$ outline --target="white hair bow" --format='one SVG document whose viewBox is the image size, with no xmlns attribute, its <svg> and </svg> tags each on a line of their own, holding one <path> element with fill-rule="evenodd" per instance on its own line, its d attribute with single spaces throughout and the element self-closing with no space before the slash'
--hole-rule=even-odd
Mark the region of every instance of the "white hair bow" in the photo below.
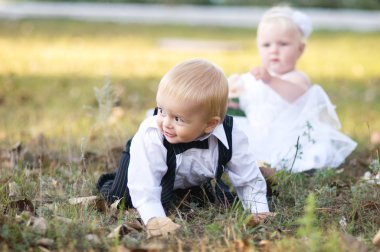
<svg viewBox="0 0 380 252">
<path fill-rule="evenodd" d="M 306 39 L 311 33 L 312 31 L 312 24 L 310 18 L 306 15 L 299 11 L 293 11 L 291 18 L 294 23 L 299 27 L 303 34 Z"/>
</svg>

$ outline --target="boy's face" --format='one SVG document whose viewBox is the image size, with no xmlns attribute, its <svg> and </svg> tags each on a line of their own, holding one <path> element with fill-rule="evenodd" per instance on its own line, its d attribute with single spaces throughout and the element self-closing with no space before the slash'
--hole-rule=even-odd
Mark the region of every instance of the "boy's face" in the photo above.
<svg viewBox="0 0 380 252">
<path fill-rule="evenodd" d="M 297 61 L 302 54 L 304 49 L 304 43 L 302 43 L 300 39 L 300 35 L 294 29 L 288 28 L 279 28 L 272 24 L 260 30 L 259 30 L 257 42 L 260 56 L 263 65 L 266 69 L 275 73 L 275 74 L 282 75 L 286 73 L 294 70 L 296 65 Z"/>
<path fill-rule="evenodd" d="M 158 89 L 156 100 L 157 100 L 158 111 L 157 122 L 159 128 L 164 135 L 168 142 L 173 143 L 171 144 L 190 142 L 205 134 L 210 133 L 213 129 L 210 128 L 203 109 L 199 105 L 192 102 L 185 102 L 182 100 L 174 99 Z"/>
</svg>

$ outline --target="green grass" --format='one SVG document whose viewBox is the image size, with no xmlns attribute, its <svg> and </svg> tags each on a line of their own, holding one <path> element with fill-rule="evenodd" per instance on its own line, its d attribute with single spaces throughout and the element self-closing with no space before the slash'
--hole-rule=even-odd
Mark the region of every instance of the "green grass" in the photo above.
<svg viewBox="0 0 380 252">
<path fill-rule="evenodd" d="M 244 72 L 259 63 L 254 43 L 254 31 L 245 29 L 200 28 L 180 27 L 165 27 L 75 22 L 55 20 L 47 22 L 43 21 L 22 21 L 18 22 L 2 21 L 0 25 L 0 45 L 2 49 L 0 72 L 0 115 L 3 119 L 0 134 L 0 139 L 14 142 L 21 139 L 21 135 L 34 136 L 41 133 L 57 137 L 66 130 L 73 131 L 76 137 L 84 132 L 83 128 L 89 128 L 92 124 L 89 114 L 97 105 L 93 93 L 93 86 L 102 86 L 107 76 L 116 88 L 123 108 L 131 118 L 138 118 L 133 122 L 128 122 L 130 131 L 128 134 L 133 134 L 146 109 L 153 106 L 156 87 L 163 74 L 175 64 L 182 60 L 193 57 L 204 57 L 220 65 L 227 75 Z M 379 131 L 380 127 L 378 113 L 380 109 L 379 90 L 379 79 L 380 73 L 376 61 L 380 56 L 379 50 L 374 50 L 380 42 L 380 35 L 375 33 L 344 33 L 318 32 L 312 35 L 305 54 L 298 66 L 310 75 L 313 81 L 323 86 L 336 106 L 344 131 L 362 144 L 367 144 L 370 131 Z M 234 42 L 240 45 L 239 49 L 231 51 L 208 52 L 192 50 L 167 50 L 159 47 L 159 41 L 164 38 L 184 38 L 198 40 L 218 40 Z"/>
<path fill-rule="evenodd" d="M 39 20 L 7 21 L 0 20 L 0 182 L 0 249 L 13 251 L 38 250 L 40 238 L 50 238 L 54 245 L 44 246 L 52 250 L 76 251 L 93 249 L 98 251 L 111 250 L 120 245 L 128 248 L 207 251 L 235 251 L 258 248 L 260 241 L 266 240 L 274 251 L 342 251 L 353 246 L 341 238 L 352 234 L 356 243 L 374 249 L 370 241 L 379 227 L 380 201 L 379 186 L 361 182 L 357 179 L 369 168 L 369 162 L 378 160 L 376 153 L 379 145 L 370 141 L 371 133 L 380 132 L 380 70 L 378 66 L 380 33 L 362 33 L 317 31 L 311 37 L 299 67 L 326 90 L 335 105 L 343 126 L 342 130 L 360 143 L 358 149 L 343 166 L 344 172 L 340 174 L 327 170 L 310 177 L 300 174 L 278 174 L 276 189 L 279 193 L 271 202 L 271 206 L 279 215 L 271 222 L 255 227 L 248 227 L 240 206 L 227 211 L 210 206 L 203 210 L 191 205 L 192 211 L 177 212 L 176 221 L 184 227 L 178 234 L 167 241 L 147 240 L 144 232 L 132 231 L 118 241 L 106 237 L 113 228 L 126 221 L 134 221 L 136 216 L 133 211 L 128 214 L 100 213 L 91 206 L 71 206 L 66 201 L 72 197 L 93 195 L 96 181 L 100 174 L 116 167 L 120 151 L 112 148 L 123 146 L 127 138 L 134 133 L 147 110 L 155 105 L 155 91 L 160 79 L 172 66 L 185 59 L 196 57 L 206 58 L 221 66 L 227 75 L 245 72 L 260 62 L 254 45 L 255 31 L 243 29 L 129 25 L 106 23 L 93 23 L 58 20 L 43 21 Z M 240 45 L 234 50 L 172 50 L 159 47 L 159 41 L 165 38 L 177 38 L 193 40 L 226 41 Z M 45 233 L 36 232 L 28 216 L 21 217 L 11 202 L 24 198 L 31 200 L 37 215 L 46 219 L 48 228 Z M 110 80 L 113 90 L 103 90 L 118 107 L 112 111 L 101 110 L 93 88 L 102 88 Z M 93 244 L 86 238 L 88 234 L 95 234 L 99 239 L 99 243 Z M 11 181 L 17 185 L 17 192 L 12 195 L 9 188 Z M 17 142 L 21 142 L 22 150 L 9 152 Z M 55 216 L 70 218 L 73 223 L 66 223 Z M 346 220 L 346 226 L 338 224 L 343 216 Z M 322 240 L 324 245 L 316 244 L 317 238 Z"/>
</svg>

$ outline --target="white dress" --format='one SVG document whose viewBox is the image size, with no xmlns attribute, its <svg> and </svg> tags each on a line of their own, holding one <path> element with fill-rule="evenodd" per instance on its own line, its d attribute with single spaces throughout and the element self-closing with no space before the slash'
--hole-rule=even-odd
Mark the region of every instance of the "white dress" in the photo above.
<svg viewBox="0 0 380 252">
<path fill-rule="evenodd" d="M 318 85 L 314 85 L 302 96 L 292 103 L 287 102 L 277 93 L 262 81 L 256 80 L 252 74 L 247 73 L 239 76 L 238 81 L 243 89 L 239 97 L 240 107 L 245 113 L 246 117 L 235 117 L 235 120 L 245 121 L 246 128 L 251 138 L 252 151 L 258 161 L 266 162 L 278 170 L 287 169 L 293 172 L 299 172 L 315 168 L 338 167 L 355 148 L 357 143 L 339 131 L 341 125 L 333 105 L 324 90 Z"/>
</svg>

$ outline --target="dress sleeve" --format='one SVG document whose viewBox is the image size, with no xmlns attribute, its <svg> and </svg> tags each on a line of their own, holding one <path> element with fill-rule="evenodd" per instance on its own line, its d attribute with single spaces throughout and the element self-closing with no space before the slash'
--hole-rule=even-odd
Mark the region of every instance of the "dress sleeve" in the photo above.
<svg viewBox="0 0 380 252">
<path fill-rule="evenodd" d="M 145 224 L 153 217 L 164 217 L 166 215 L 161 202 L 161 180 L 167 170 L 166 159 L 166 149 L 163 145 L 163 139 L 158 129 L 153 127 L 148 127 L 143 123 L 136 134 L 133 138 L 130 151 L 131 155 L 128 173 L 128 186 L 133 206 L 136 208 Z M 152 120 L 148 118 L 145 122 Z"/>
<path fill-rule="evenodd" d="M 251 148 L 249 146 L 249 140 L 246 134 L 239 127 L 239 125 L 234 123 L 234 127 L 232 133 L 233 147 L 232 145 L 233 154 L 231 159 L 227 166 L 230 179 L 237 193 L 240 200 L 242 201 L 244 208 L 249 210 L 253 213 L 268 212 L 269 210 L 266 195 L 266 182 L 260 171 L 260 170 L 256 163 L 253 153 L 250 152 Z"/>
</svg>

